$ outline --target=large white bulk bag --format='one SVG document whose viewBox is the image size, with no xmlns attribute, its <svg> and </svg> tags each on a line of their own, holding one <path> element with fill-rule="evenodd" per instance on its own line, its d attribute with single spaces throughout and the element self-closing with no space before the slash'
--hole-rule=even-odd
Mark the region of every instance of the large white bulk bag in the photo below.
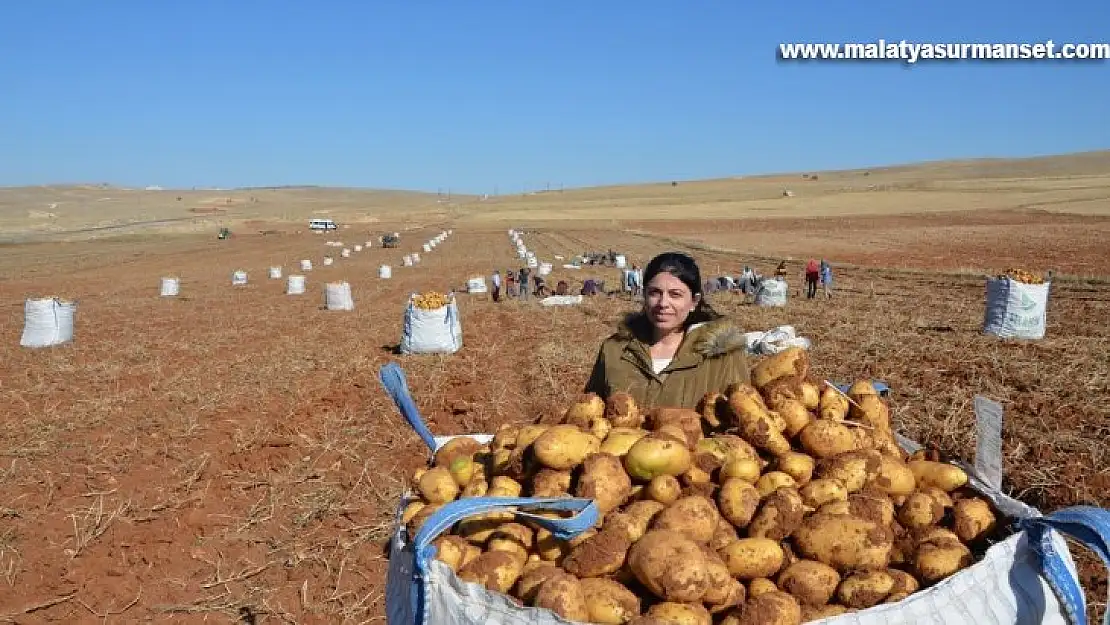
<svg viewBox="0 0 1110 625">
<path fill-rule="evenodd" d="M 293 295 L 297 295 L 305 293 L 305 277 L 300 275 L 290 275 L 287 281 L 286 294 Z"/>
<path fill-rule="evenodd" d="M 280 279 L 282 276 L 282 266 L 271 266 L 269 269 L 269 279 Z"/>
<path fill-rule="evenodd" d="M 411 294 L 404 316 L 400 350 L 402 354 L 453 354 L 462 347 L 462 332 L 457 305 L 453 296 L 450 299 L 449 303 L 437 309 L 427 310 L 417 308 L 414 303 L 415 294 Z"/>
<path fill-rule="evenodd" d="M 323 265 L 325 266 L 329 266 L 333 264 L 333 258 L 329 257 L 324 257 L 323 260 Z"/>
<path fill-rule="evenodd" d="M 757 306 L 774 307 L 781 307 L 786 306 L 788 293 L 788 286 L 786 280 L 779 278 L 768 278 L 763 280 L 756 292 L 755 297 L 755 302 Z"/>
<path fill-rule="evenodd" d="M 551 263 L 545 263 L 540 263 L 538 270 L 538 275 L 543 276 L 547 276 L 552 272 L 553 268 Z"/>
<path fill-rule="evenodd" d="M 1078 505 L 1043 516 L 1040 512 L 995 490 L 973 476 L 967 466 L 971 485 L 1008 516 L 1019 520 L 1017 533 L 991 546 L 980 561 L 942 581 L 903 600 L 819 621 L 823 625 L 951 625 L 1075 625 L 1085 622 L 1085 600 L 1065 536 L 1096 553 L 1110 565 L 1110 510 Z M 416 536 L 410 537 L 401 521 L 404 507 L 418 495 L 406 492 L 396 510 L 385 593 L 387 621 L 399 625 L 429 623 L 459 625 L 565 625 L 569 622 L 546 609 L 520 606 L 506 595 L 491 591 L 479 584 L 464 582 L 445 564 L 435 558 L 433 541 L 459 520 L 494 511 L 511 511 L 524 522 L 538 520 L 560 540 L 570 540 L 595 525 L 600 515 L 592 499 L 569 497 L 547 498 L 462 498 L 444 505 L 423 523 Z M 406 379 L 396 362 L 382 366 L 378 379 L 432 453 L 456 436 L 434 436 L 424 423 L 409 392 Z M 550 510 L 570 512 L 572 517 L 543 520 L 533 513 Z M 912 454 L 920 446 L 899 435 L 899 444 Z M 489 434 L 465 435 L 484 445 L 493 439 Z"/>
<path fill-rule="evenodd" d="M 232 280 L 233 285 L 239 286 L 247 284 L 248 280 L 248 276 L 246 271 L 238 270 L 233 273 Z"/>
<path fill-rule="evenodd" d="M 615 255 L 615 264 L 616 268 L 623 269 L 627 266 L 627 258 L 623 255 Z"/>
<path fill-rule="evenodd" d="M 341 251 L 341 257 L 346 258 L 350 257 L 352 251 L 348 248 L 343 248 Z"/>
<path fill-rule="evenodd" d="M 374 243 L 370 240 L 367 240 L 364 245 L 364 247 L 368 249 L 372 247 L 372 243 Z"/>
<path fill-rule="evenodd" d="M 404 255 L 402 259 L 402 266 L 409 267 L 413 266 L 413 259 L 411 255 Z"/>
<path fill-rule="evenodd" d="M 533 256 L 528 257 L 526 263 L 528 268 L 534 268 L 538 267 L 538 263 L 537 259 Z"/>
<path fill-rule="evenodd" d="M 390 279 L 392 274 L 390 265 L 380 265 L 378 272 L 378 277 L 381 279 Z"/>
<path fill-rule="evenodd" d="M 421 257 L 419 253 L 415 252 L 414 251 L 411 255 L 414 264 L 419 264 L 417 263 L 421 262 Z"/>
<path fill-rule="evenodd" d="M 363 250 L 363 246 L 362 245 L 358 245 L 356 244 L 353 248 L 354 252 L 360 252 Z"/>
<path fill-rule="evenodd" d="M 427 243 L 423 244 L 422 249 L 424 253 L 430 253 L 430 252 L 432 248 L 431 244 Z"/>
<path fill-rule="evenodd" d="M 302 271 L 312 271 L 312 263 L 309 259 L 305 259 L 300 261 L 300 267 Z"/>
<path fill-rule="evenodd" d="M 161 289 L 160 293 L 161 297 L 176 297 L 179 293 L 179 280 L 175 277 L 163 277 L 161 280 Z"/>
<path fill-rule="evenodd" d="M 474 277 L 467 280 L 467 291 L 470 293 L 487 293 L 488 289 L 484 277 Z"/>
<path fill-rule="evenodd" d="M 35 348 L 48 347 L 71 342 L 74 334 L 74 321 L 77 303 L 55 298 L 42 298 L 40 299 L 26 299 L 25 304 L 25 321 L 20 343 L 22 347 Z"/>
<path fill-rule="evenodd" d="M 353 310 L 354 304 L 349 283 L 343 282 L 325 284 L 325 308 L 329 310 Z"/>
<path fill-rule="evenodd" d="M 984 333 L 1006 338 L 1029 339 L 1042 339 L 1045 334 L 1047 306 L 1051 283 L 1035 284 L 1027 284 L 1007 278 L 988 280 L 986 286 L 986 299 L 983 329 Z"/>
</svg>

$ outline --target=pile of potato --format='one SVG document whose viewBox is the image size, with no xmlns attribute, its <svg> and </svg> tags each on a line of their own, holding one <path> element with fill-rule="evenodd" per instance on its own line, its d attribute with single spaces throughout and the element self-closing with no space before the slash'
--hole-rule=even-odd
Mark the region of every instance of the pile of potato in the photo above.
<svg viewBox="0 0 1110 625">
<path fill-rule="evenodd" d="M 1009 268 L 1002 274 L 997 277 L 1000 279 L 1007 279 L 1026 284 L 1040 284 L 1044 283 L 1044 278 L 1024 269 Z"/>
<path fill-rule="evenodd" d="M 726 393 L 706 395 L 699 410 L 660 408 L 642 412 L 627 394 L 615 394 L 605 403 L 592 394 L 581 397 L 557 423 L 500 427 L 489 446 L 457 437 L 436 453 L 433 466 L 412 476 L 420 499 L 407 505 L 402 516 L 411 536 L 442 505 L 461 497 L 489 496 L 592 497 L 601 512 L 597 525 L 571 541 L 559 541 L 546 530 L 503 511 L 465 519 L 435 541 L 438 557 L 464 580 L 513 597 L 522 605 L 548 608 L 570 620 L 606 624 L 791 625 L 900 600 L 969 566 L 1004 525 L 989 503 L 969 488 L 966 472 L 928 453 L 908 456 L 896 445 L 887 405 L 868 381 L 855 382 L 847 394 L 811 380 L 807 352 L 797 347 L 760 361 L 752 370 L 752 384 L 734 384 Z"/>
<path fill-rule="evenodd" d="M 445 294 L 433 291 L 417 294 L 412 300 L 416 308 L 424 310 L 435 310 L 446 306 L 450 300 L 449 296 Z"/>
</svg>

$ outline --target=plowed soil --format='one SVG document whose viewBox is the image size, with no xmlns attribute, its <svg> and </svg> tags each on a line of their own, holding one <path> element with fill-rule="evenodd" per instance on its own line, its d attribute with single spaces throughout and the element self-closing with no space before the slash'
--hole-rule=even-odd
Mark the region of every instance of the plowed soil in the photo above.
<svg viewBox="0 0 1110 625">
<path fill-rule="evenodd" d="M 634 304 L 625 296 L 588 298 L 581 306 L 544 308 L 534 300 L 493 303 L 484 295 L 459 295 L 465 347 L 451 356 L 396 356 L 408 293 L 461 287 L 467 278 L 520 266 L 503 228 L 455 226 L 455 234 L 409 269 L 399 260 L 441 229 L 408 231 L 399 249 L 370 248 L 344 259 L 324 239 L 362 243 L 371 234 L 300 235 L 278 223 L 264 236 L 148 236 L 87 242 L 0 246 L 0 351 L 0 399 L 5 407 L 0 437 L 0 619 L 19 623 L 228 622 L 384 622 L 384 547 L 406 474 L 426 461 L 429 453 L 384 393 L 376 374 L 384 362 L 400 362 L 420 411 L 435 434 L 491 432 L 500 424 L 553 414 L 580 392 L 599 343 Z M 528 232 L 524 240 L 544 260 L 612 247 L 640 264 L 667 248 L 691 250 L 707 273 L 736 272 L 746 263 L 770 274 L 779 256 L 827 256 L 837 266 L 833 300 L 799 298 L 801 260 L 791 265 L 791 303 L 784 309 L 759 309 L 732 293 L 713 297 L 713 304 L 752 331 L 789 323 L 812 341 L 815 373 L 836 382 L 868 377 L 889 383 L 894 420 L 905 435 L 970 461 L 975 450 L 972 398 L 980 393 L 1004 404 L 1004 489 L 1043 511 L 1076 504 L 1110 505 L 1110 293 L 1106 220 L 1054 216 L 1027 226 L 991 216 L 760 222 L 628 223 L 593 228 L 567 223 Z M 1053 286 L 1044 341 L 1003 341 L 982 335 L 983 273 L 1010 265 L 1104 278 L 1058 280 Z M 39 351 L 18 348 L 25 297 L 54 296 L 78 300 L 75 342 Z M 1077 548 L 1093 619 L 1104 607 L 1106 584 L 1101 565 Z M 306 295 L 284 295 L 285 281 L 266 278 L 271 264 L 294 274 L 301 258 L 313 260 Z M 357 306 L 350 312 L 322 310 L 325 281 L 348 280 Z M 576 288 L 586 276 L 617 281 L 615 268 L 562 269 L 556 259 L 551 284 L 563 278 Z M 160 277 L 180 277 L 180 297 L 159 298 Z M 230 285 L 236 269 L 250 272 L 247 286 Z M 393 265 L 392 280 L 377 279 L 380 264 Z"/>
</svg>

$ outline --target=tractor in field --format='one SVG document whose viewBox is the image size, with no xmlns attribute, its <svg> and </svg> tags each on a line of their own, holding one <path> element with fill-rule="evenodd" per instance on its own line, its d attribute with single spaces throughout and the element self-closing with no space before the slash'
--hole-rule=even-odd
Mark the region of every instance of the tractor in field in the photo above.
<svg viewBox="0 0 1110 625">
<path fill-rule="evenodd" d="M 399 237 L 392 234 L 387 234 L 382 236 L 381 243 L 383 248 L 396 248 L 399 244 Z"/>
<path fill-rule="evenodd" d="M 225 227 L 220 229 L 218 235 L 218 240 L 224 240 L 228 239 L 232 236 L 230 229 Z"/>
</svg>

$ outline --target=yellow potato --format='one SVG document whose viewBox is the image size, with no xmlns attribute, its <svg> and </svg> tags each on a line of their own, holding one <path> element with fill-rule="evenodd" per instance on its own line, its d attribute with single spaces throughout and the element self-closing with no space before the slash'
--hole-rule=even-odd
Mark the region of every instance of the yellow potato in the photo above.
<svg viewBox="0 0 1110 625">
<path fill-rule="evenodd" d="M 791 347 L 783 351 L 765 358 L 758 362 L 751 370 L 751 378 L 753 386 L 761 388 L 780 378 L 790 376 L 804 379 L 808 374 L 809 360 L 807 351 L 799 347 Z"/>
<path fill-rule="evenodd" d="M 781 591 L 780 589 L 772 580 L 765 578 L 756 578 L 749 581 L 749 586 L 748 597 L 755 597 L 764 594 Z"/>
<path fill-rule="evenodd" d="M 758 393 L 748 385 L 738 384 L 733 386 L 729 396 L 729 407 L 736 416 L 742 438 L 758 448 L 777 456 L 790 452 L 791 448 L 789 441 L 782 433 L 786 425 L 782 418 L 767 409 Z"/>
<path fill-rule="evenodd" d="M 744 601 L 746 594 L 744 586 L 737 580 L 732 577 L 724 560 L 712 549 L 706 546 L 703 550 L 705 555 L 709 585 L 708 589 L 701 600 L 706 606 L 711 614 L 716 614 L 740 604 Z"/>
<path fill-rule="evenodd" d="M 520 427 L 518 431 L 518 435 L 513 449 L 517 451 L 522 451 L 529 446 L 542 434 L 553 426 L 542 424 L 529 424 Z"/>
<path fill-rule="evenodd" d="M 828 565 L 812 560 L 798 560 L 785 568 L 778 578 L 778 587 L 794 597 L 803 605 L 821 606 L 827 603 L 835 593 L 840 580 L 840 575 L 835 569 Z"/>
<path fill-rule="evenodd" d="M 433 464 L 437 467 L 449 467 L 454 460 L 459 457 L 473 458 L 474 455 L 480 451 L 481 444 L 471 438 L 464 436 L 460 436 L 451 439 L 445 443 L 436 450 Z"/>
<path fill-rule="evenodd" d="M 799 493 L 794 488 L 780 488 L 765 498 L 760 508 L 748 526 L 748 536 L 756 538 L 768 538 L 781 541 L 791 535 L 801 524 L 805 510 L 803 501 Z"/>
<path fill-rule="evenodd" d="M 715 552 L 716 552 L 739 538 L 736 527 L 730 522 L 719 522 L 713 537 L 707 546 Z"/>
<path fill-rule="evenodd" d="M 854 573 L 843 580 L 837 590 L 837 597 L 840 603 L 850 608 L 863 609 L 879 604 L 895 589 L 895 579 L 884 570 L 871 570 Z"/>
<path fill-rule="evenodd" d="M 531 497 L 553 497 L 568 494 L 572 481 L 572 472 L 569 470 L 558 471 L 553 469 L 543 468 L 536 472 L 531 481 L 532 485 Z"/>
<path fill-rule="evenodd" d="M 841 482 L 850 493 L 859 492 L 874 475 L 878 473 L 880 466 L 880 454 L 873 450 L 863 450 L 844 453 L 829 459 L 819 465 L 816 473 L 819 478 L 835 479 Z"/>
<path fill-rule="evenodd" d="M 818 410 L 820 418 L 825 420 L 838 421 L 844 420 L 848 416 L 850 404 L 847 398 L 835 389 L 827 385 L 822 388 L 819 400 L 819 405 Z"/>
<path fill-rule="evenodd" d="M 582 465 L 582 471 L 575 489 L 576 497 L 593 499 L 597 505 L 599 512 L 603 515 L 623 504 L 632 487 L 631 479 L 624 470 L 621 460 L 616 456 L 601 452 L 588 455 Z"/>
<path fill-rule="evenodd" d="M 516 587 L 516 597 L 526 605 L 532 605 L 539 590 L 543 583 L 554 576 L 564 574 L 554 563 L 542 561 L 537 563 L 529 563 L 525 565 Z"/>
<path fill-rule="evenodd" d="M 567 424 L 553 426 L 538 437 L 532 445 L 536 459 L 543 465 L 549 468 L 560 470 L 570 469 L 584 461 L 587 456 L 598 451 L 600 447 L 600 440 L 595 436 L 573 425 Z"/>
<path fill-rule="evenodd" d="M 497 429 L 491 442 L 491 448 L 494 452 L 504 449 L 510 449 L 515 446 L 521 428 L 517 425 L 509 424 L 503 424 Z"/>
<path fill-rule="evenodd" d="M 742 538 L 728 545 L 720 551 L 720 555 L 724 560 L 732 576 L 738 579 L 747 580 L 762 577 L 770 577 L 777 573 L 783 565 L 786 557 L 782 547 L 778 541 L 766 538 Z"/>
<path fill-rule="evenodd" d="M 535 607 L 549 609 L 566 619 L 576 621 L 585 621 L 589 619 L 589 614 L 583 589 L 578 579 L 564 573 L 554 575 L 543 582 L 536 594 L 534 602 Z"/>
<path fill-rule="evenodd" d="M 720 513 L 730 523 L 735 526 L 741 528 L 747 527 L 757 510 L 761 497 L 759 490 L 748 482 L 740 478 L 729 478 L 723 482 L 717 495 Z"/>
<path fill-rule="evenodd" d="M 974 498 L 962 499 L 954 503 L 953 520 L 953 528 L 955 533 L 963 543 L 971 543 L 979 539 L 986 534 L 994 530 L 996 523 L 996 518 L 989 503 L 984 499 L 976 497 Z"/>
<path fill-rule="evenodd" d="M 660 407 L 652 409 L 649 415 L 652 430 L 659 431 L 671 425 L 670 429 L 676 427 L 681 430 L 688 446 L 693 447 L 704 438 L 701 415 L 697 411 L 683 408 L 667 408 Z"/>
<path fill-rule="evenodd" d="M 448 469 L 443 467 L 435 467 L 428 470 L 421 475 L 418 486 L 421 494 L 425 500 L 431 503 L 445 503 L 455 500 L 459 492 L 459 486 Z"/>
<path fill-rule="evenodd" d="M 591 392 L 580 395 L 577 399 L 568 409 L 565 416 L 567 423 L 578 421 L 588 422 L 605 417 L 606 403 L 596 394 Z"/>
<path fill-rule="evenodd" d="M 435 558 L 446 564 L 452 571 L 457 573 L 462 565 L 467 552 L 467 548 L 469 544 L 466 540 L 458 536 L 446 535 L 438 538 L 434 541 L 435 551 Z"/>
<path fill-rule="evenodd" d="M 678 532 L 666 530 L 651 530 L 632 546 L 627 555 L 628 566 L 639 582 L 657 596 L 667 601 L 682 602 L 698 602 L 708 590 L 709 580 L 704 554 L 700 546 Z"/>
<path fill-rule="evenodd" d="M 719 474 L 722 481 L 729 478 L 737 478 L 742 479 L 753 484 L 759 479 L 762 468 L 759 460 L 747 458 L 731 460 L 722 466 Z"/>
<path fill-rule="evenodd" d="M 913 473 L 904 462 L 882 454 L 879 458 L 879 471 L 868 479 L 867 486 L 873 488 L 890 495 L 907 496 L 914 492 L 916 485 L 916 479 Z"/>
<path fill-rule="evenodd" d="M 721 393 L 715 392 L 710 392 L 705 395 L 699 403 L 697 409 L 704 421 L 712 427 L 717 427 L 721 425 L 721 420 L 722 416 L 727 416 L 727 397 Z"/>
<path fill-rule="evenodd" d="M 712 538 L 716 528 L 721 518 L 716 507 L 711 499 L 698 495 L 691 495 L 682 497 L 661 511 L 655 516 L 651 526 L 652 530 L 669 530 L 677 532 L 698 543 L 708 543 Z"/>
<path fill-rule="evenodd" d="M 884 601 L 886 603 L 893 603 L 904 599 L 919 589 L 919 585 L 916 579 L 908 573 L 897 569 L 887 569 L 887 573 L 894 581 L 894 585 L 890 593 Z"/>
<path fill-rule="evenodd" d="M 687 446 L 663 435 L 654 433 L 637 440 L 623 458 L 624 468 L 633 479 L 648 481 L 659 475 L 680 476 L 692 466 L 692 454 Z"/>
<path fill-rule="evenodd" d="M 775 470 L 790 475 L 798 486 L 803 486 L 811 480 L 815 467 L 815 461 L 813 457 L 799 452 L 789 452 L 776 458 L 774 464 Z"/>
<path fill-rule="evenodd" d="M 935 582 L 950 576 L 970 565 L 972 560 L 972 554 L 967 547 L 956 540 L 947 540 L 938 540 L 920 543 L 913 557 L 913 566 L 918 578 L 927 584 Z"/>
<path fill-rule="evenodd" d="M 780 591 L 774 591 L 748 598 L 739 614 L 727 616 L 720 625 L 800 625 L 802 621 L 801 605 L 790 595 Z"/>
<path fill-rule="evenodd" d="M 606 518 L 606 526 L 619 527 L 625 531 L 631 542 L 638 541 L 647 530 L 657 514 L 664 509 L 665 505 L 653 500 L 640 500 L 630 504 L 622 510 L 610 513 Z"/>
<path fill-rule="evenodd" d="M 521 484 L 506 476 L 496 476 L 491 480 L 489 488 L 487 492 L 487 496 L 492 497 L 519 497 L 523 490 Z"/>
<path fill-rule="evenodd" d="M 802 401 L 807 410 L 812 411 L 818 411 L 820 404 L 820 387 L 815 383 L 808 380 L 804 380 L 801 384 L 802 388 Z"/>
<path fill-rule="evenodd" d="M 627 534 L 622 528 L 605 528 L 573 547 L 562 563 L 562 567 L 569 573 L 581 578 L 598 577 L 614 573 L 623 566 L 631 544 Z"/>
<path fill-rule="evenodd" d="M 917 483 L 920 487 L 935 487 L 948 493 L 968 483 L 968 475 L 961 469 L 951 464 L 926 460 L 911 460 L 906 464 L 914 476 Z"/>
<path fill-rule="evenodd" d="M 460 569 L 458 576 L 462 581 L 476 583 L 484 586 L 489 590 L 505 594 L 511 589 L 522 573 L 524 562 L 507 552 L 503 551 L 491 551 L 483 553 Z"/>
<path fill-rule="evenodd" d="M 873 521 L 844 515 L 834 515 L 818 512 L 807 517 L 792 537 L 800 555 L 827 564 L 841 572 L 853 570 L 887 568 L 893 545 L 893 533 L 889 528 Z"/>
<path fill-rule="evenodd" d="M 807 425 L 798 435 L 799 441 L 806 452 L 816 458 L 829 458 L 859 449 L 859 440 L 853 429 L 844 423 L 823 419 L 818 419 Z"/>
<path fill-rule="evenodd" d="M 849 493 L 843 484 L 838 479 L 820 478 L 811 481 L 800 488 L 799 492 L 805 505 L 816 509 L 827 503 L 837 501 L 847 501 Z"/>
<path fill-rule="evenodd" d="M 758 452 L 752 445 L 739 436 L 731 434 L 714 434 L 713 436 L 699 440 L 695 448 L 698 453 L 709 453 L 716 457 L 723 465 L 741 459 L 747 459 L 756 461 L 760 460 Z"/>
<path fill-rule="evenodd" d="M 648 617 L 670 625 L 712 625 L 712 617 L 706 608 L 698 604 L 688 603 L 663 602 L 652 605 L 645 614 Z"/>
<path fill-rule="evenodd" d="M 916 530 L 933 525 L 940 521 L 944 513 L 944 507 L 931 496 L 923 492 L 915 492 L 909 495 L 898 511 L 897 517 L 900 524 L 909 530 Z"/>
<path fill-rule="evenodd" d="M 486 543 L 488 551 L 504 551 L 514 555 L 523 562 L 527 559 L 534 540 L 534 534 L 533 530 L 521 524 L 515 522 L 502 524 L 493 531 L 489 536 Z"/>
<path fill-rule="evenodd" d="M 781 471 L 771 471 L 763 474 L 756 482 L 755 487 L 762 497 L 766 497 L 780 488 L 796 488 L 798 485 L 792 476 Z"/>
<path fill-rule="evenodd" d="M 611 454 L 618 457 L 624 456 L 636 441 L 650 433 L 646 429 L 615 427 L 610 430 L 608 435 L 601 444 L 599 451 Z"/>
<path fill-rule="evenodd" d="M 426 502 L 417 500 L 418 501 L 413 501 L 406 505 L 402 512 L 402 524 L 408 524 L 419 511 L 427 505 Z"/>
<path fill-rule="evenodd" d="M 802 605 L 801 610 L 802 622 L 806 623 L 823 619 L 842 615 L 849 612 L 847 607 L 837 604 L 828 604 L 821 606 L 816 606 Z"/>
<path fill-rule="evenodd" d="M 585 599 L 588 615 L 588 621 L 602 625 L 622 625 L 640 614 L 641 608 L 640 598 L 622 584 L 614 580 L 602 578 L 588 578 L 579 580 Z"/>
<path fill-rule="evenodd" d="M 782 399 L 772 405 L 773 410 L 781 417 L 785 425 L 784 434 L 789 437 L 794 437 L 814 420 L 812 416 L 801 401 L 797 399 Z"/>
<path fill-rule="evenodd" d="M 617 392 L 610 395 L 605 404 L 604 416 L 609 420 L 613 427 L 638 429 L 642 427 L 644 419 L 633 397 L 625 392 Z"/>
</svg>

